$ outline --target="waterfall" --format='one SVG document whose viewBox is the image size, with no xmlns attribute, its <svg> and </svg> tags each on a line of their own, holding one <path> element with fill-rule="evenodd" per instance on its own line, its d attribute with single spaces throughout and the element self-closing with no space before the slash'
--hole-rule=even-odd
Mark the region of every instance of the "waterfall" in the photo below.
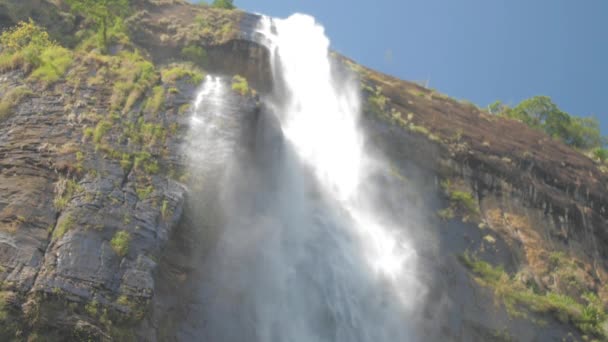
<svg viewBox="0 0 608 342">
<path fill-rule="evenodd" d="M 425 294 L 416 277 L 416 254 L 407 237 L 407 225 L 390 219 L 375 200 L 373 178 L 387 169 L 383 162 L 365 152 L 365 136 L 359 127 L 360 105 L 357 79 L 338 74 L 331 62 L 328 39 L 323 29 L 312 17 L 296 14 L 285 20 L 265 18 L 261 21 L 259 31 L 264 37 L 270 51 L 275 80 L 275 92 L 261 99 L 264 108 L 253 120 L 247 121 L 237 115 L 231 115 L 237 97 L 228 90 L 227 80 L 208 76 L 198 95 L 193 112 L 189 145 L 190 173 L 211 187 L 201 186 L 201 192 L 218 203 L 220 210 L 213 214 L 221 216 L 217 243 L 202 265 L 200 297 L 191 306 L 197 322 L 183 329 L 182 340 L 286 342 L 335 341 L 417 341 L 413 317 L 417 302 Z"/>
</svg>

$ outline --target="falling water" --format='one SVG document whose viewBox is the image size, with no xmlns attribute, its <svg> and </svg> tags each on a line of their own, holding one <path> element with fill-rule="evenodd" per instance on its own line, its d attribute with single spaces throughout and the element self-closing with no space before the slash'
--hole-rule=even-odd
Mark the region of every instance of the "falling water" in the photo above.
<svg viewBox="0 0 608 342">
<path fill-rule="evenodd" d="M 221 226 L 217 244 L 202 266 L 201 292 L 192 313 L 201 319 L 183 329 L 183 340 L 286 342 L 335 341 L 418 341 L 411 316 L 423 291 L 416 279 L 416 256 L 407 239 L 407 227 L 387 218 L 370 195 L 371 179 L 383 166 L 364 152 L 365 137 L 359 128 L 360 103 L 356 81 L 335 75 L 329 56 L 329 42 L 322 27 L 309 16 L 295 15 L 285 20 L 262 19 L 259 32 L 266 37 L 275 76 L 275 93 L 263 99 L 263 109 L 251 124 L 239 117 L 230 116 L 237 97 L 229 91 L 225 80 L 208 77 L 198 95 L 193 112 L 189 150 L 191 173 L 202 175 L 200 181 L 217 185 L 207 195 L 218 201 Z"/>
</svg>

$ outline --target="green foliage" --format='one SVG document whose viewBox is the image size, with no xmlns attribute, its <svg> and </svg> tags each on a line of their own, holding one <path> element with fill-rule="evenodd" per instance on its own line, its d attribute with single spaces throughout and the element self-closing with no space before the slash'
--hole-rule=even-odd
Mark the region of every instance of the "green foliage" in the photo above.
<svg viewBox="0 0 608 342">
<path fill-rule="evenodd" d="M 67 206 L 69 202 L 76 194 L 80 193 L 84 190 L 82 186 L 75 181 L 71 179 L 61 178 L 55 185 L 55 190 L 56 194 L 53 202 L 56 209 L 59 210 L 64 210 Z"/>
<path fill-rule="evenodd" d="M 120 162 L 120 164 L 123 170 L 127 171 L 130 170 L 133 164 L 132 158 L 131 158 L 130 154 L 126 153 L 123 153 Z"/>
<path fill-rule="evenodd" d="M 475 199 L 474 199 L 472 194 L 468 192 L 455 190 L 450 193 L 450 200 L 459 204 L 463 206 L 469 212 L 474 213 L 478 213 L 478 210 Z"/>
<path fill-rule="evenodd" d="M 161 214 L 164 219 L 168 218 L 170 214 L 169 207 L 169 201 L 166 199 L 164 199 L 161 206 Z"/>
<path fill-rule="evenodd" d="M 597 159 L 599 162 L 604 163 L 607 159 L 608 161 L 608 149 L 604 148 L 596 148 L 592 151 L 595 159 Z M 0 115 L 1 117 L 1 113 Z"/>
<path fill-rule="evenodd" d="M 49 37 L 48 33 L 37 25 L 31 19 L 27 22 L 20 22 L 14 27 L 3 32 L 0 36 L 0 43 L 3 48 L 3 53 L 13 53 L 21 51 L 25 49 L 31 49 L 30 52 L 39 52 L 45 48 L 53 45 L 54 44 Z M 32 55 L 31 57 L 36 57 Z"/>
<path fill-rule="evenodd" d="M 150 87 L 158 81 L 158 75 L 153 64 L 145 59 L 137 52 L 133 53 L 129 52 L 122 52 L 116 57 L 111 59 L 114 85 L 111 100 L 111 110 L 119 110 L 123 113 L 130 111 L 133 106 L 145 93 Z"/>
<path fill-rule="evenodd" d="M 368 94 L 367 101 L 367 110 L 379 116 L 383 116 L 386 115 L 385 111 L 386 111 L 389 99 L 383 95 L 382 91 L 382 87 L 378 86 L 374 87 L 366 86 L 365 89 Z"/>
<path fill-rule="evenodd" d="M 602 147 L 607 140 L 600 135 L 599 122 L 594 118 L 583 118 L 574 116 L 562 111 L 548 96 L 537 96 L 523 101 L 515 107 L 511 108 L 499 102 L 496 102 L 489 106 L 490 111 L 494 114 L 518 120 L 533 128 L 540 130 L 570 146 L 581 149 L 588 149 Z"/>
<path fill-rule="evenodd" d="M 165 91 L 163 86 L 157 86 L 152 89 L 152 95 L 147 101 L 143 109 L 148 112 L 153 114 L 157 114 L 162 108 L 164 104 L 165 96 Z"/>
<path fill-rule="evenodd" d="M 97 317 L 97 316 L 99 312 L 99 302 L 96 300 L 92 300 L 92 301 L 86 304 L 85 306 L 85 310 L 89 316 L 93 317 Z"/>
<path fill-rule="evenodd" d="M 161 77 L 163 82 L 169 84 L 175 84 L 175 82 L 184 78 L 188 78 L 188 83 L 196 85 L 200 84 L 203 81 L 205 74 L 190 66 L 186 65 L 177 65 L 170 68 L 161 71 Z"/>
<path fill-rule="evenodd" d="M 144 200 L 150 196 L 154 191 L 154 187 L 151 185 L 150 185 L 146 187 L 141 187 L 136 189 L 136 193 L 137 193 L 139 199 L 143 201 Z"/>
<path fill-rule="evenodd" d="M 217 8 L 226 9 L 231 10 L 235 8 L 234 3 L 233 5 L 233 0 L 214 0 L 212 3 L 212 7 Z"/>
<path fill-rule="evenodd" d="M 31 21 L 25 22 L 21 22 L 11 29 L 4 32 L 0 35 L 0 43 L 3 47 L 2 53 L 0 53 L 0 71 L 12 69 L 21 68 L 26 71 L 34 70 L 31 77 L 49 84 L 58 80 L 64 75 L 68 68 L 72 63 L 73 57 L 70 51 L 58 45 L 50 39 L 48 33 Z"/>
<path fill-rule="evenodd" d="M 123 231 L 117 231 L 113 237 L 110 243 L 112 248 L 115 252 L 115 253 L 121 257 L 123 257 L 128 253 L 130 241 L 131 241 L 131 236 L 129 232 Z"/>
<path fill-rule="evenodd" d="M 93 140 L 96 144 L 101 142 L 102 139 L 105 135 L 111 128 L 112 124 L 108 121 L 103 120 L 98 123 L 95 128 L 93 135 Z"/>
<path fill-rule="evenodd" d="M 75 221 L 71 214 L 67 214 L 60 220 L 53 233 L 53 239 L 57 240 L 58 239 L 65 235 L 66 232 L 73 228 L 76 222 Z"/>
<path fill-rule="evenodd" d="M 472 256 L 468 252 L 460 257 L 461 262 L 471 271 L 480 285 L 492 288 L 498 300 L 502 301 L 510 315 L 514 316 L 525 317 L 523 309 L 539 313 L 551 314 L 564 323 L 570 323 L 577 327 L 582 333 L 591 335 L 595 337 L 604 338 L 608 337 L 607 333 L 603 327 L 608 317 L 599 298 L 594 293 L 585 293 L 579 302 L 573 298 L 562 294 L 550 291 L 539 293 L 523 284 L 514 277 L 510 277 L 501 266 L 495 267 Z"/>
<path fill-rule="evenodd" d="M 4 323 L 9 317 L 9 310 L 7 302 L 8 292 L 2 291 L 0 291 L 0 323 Z"/>
<path fill-rule="evenodd" d="M 248 94 L 249 94 L 250 91 L 249 86 L 247 80 L 243 77 L 239 75 L 235 75 L 232 80 L 232 90 L 236 91 L 237 92 L 244 96 Z"/>
<path fill-rule="evenodd" d="M 207 63 L 207 54 L 206 50 L 202 47 L 197 45 L 190 45 L 183 48 L 181 52 L 182 57 L 187 60 L 197 65 L 204 67 Z"/>
<path fill-rule="evenodd" d="M 455 216 L 454 210 L 453 209 L 449 207 L 450 208 L 445 208 L 437 211 L 437 213 L 438 217 L 445 221 L 453 219 Z"/>
<path fill-rule="evenodd" d="M 129 0 L 66 0 L 66 2 L 74 13 L 82 14 L 84 17 L 93 21 L 99 35 L 101 46 L 104 50 L 107 48 L 109 40 L 109 32 L 111 29 L 122 25 L 121 18 L 125 17 L 129 11 Z"/>
<path fill-rule="evenodd" d="M 32 91 L 26 86 L 19 86 L 8 91 L 0 100 L 0 120 L 7 118 L 12 112 L 15 106 L 24 98 L 28 96 L 32 95 Z"/>
<path fill-rule="evenodd" d="M 476 200 L 473 195 L 469 192 L 456 189 L 453 185 L 449 180 L 446 180 L 441 183 L 441 185 L 444 191 L 447 195 L 450 200 L 450 212 L 445 212 L 446 214 L 453 213 L 455 209 L 465 213 L 465 215 L 471 215 L 475 216 L 479 215 L 479 209 Z"/>
<path fill-rule="evenodd" d="M 73 56 L 69 50 L 59 46 L 51 46 L 43 51 L 40 57 L 40 66 L 33 71 L 31 75 L 32 78 L 40 80 L 48 84 L 55 82 L 61 78 L 65 73 L 70 65 L 72 64 Z"/>
</svg>

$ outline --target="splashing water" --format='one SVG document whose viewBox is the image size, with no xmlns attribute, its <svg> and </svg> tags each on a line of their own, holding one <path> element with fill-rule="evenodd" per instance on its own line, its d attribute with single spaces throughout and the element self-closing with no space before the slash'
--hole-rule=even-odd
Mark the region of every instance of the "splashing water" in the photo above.
<svg viewBox="0 0 608 342">
<path fill-rule="evenodd" d="M 311 17 L 298 14 L 284 20 L 261 19 L 260 30 L 267 42 L 275 75 L 275 95 L 263 100 L 266 104 L 254 127 L 244 128 L 238 119 L 226 117 L 235 101 L 221 79 L 207 78 L 196 100 L 192 118 L 189 154 L 192 172 L 201 172 L 203 165 L 214 170 L 219 190 L 216 198 L 222 209 L 222 227 L 217 245 L 203 266 L 203 283 L 195 314 L 201 317 L 201 324 L 184 328 L 183 340 L 287 342 L 334 341 L 346 342 L 367 341 L 418 341 L 411 317 L 423 290 L 416 280 L 416 255 L 404 235 L 405 227 L 395 227 L 381 215 L 367 192 L 369 179 L 380 166 L 364 153 L 364 137 L 358 126 L 360 101 L 356 82 L 335 78 L 329 54 L 329 42 L 322 27 Z M 243 130 L 254 130 L 254 137 L 247 154 L 234 153 Z"/>
<path fill-rule="evenodd" d="M 364 170 L 372 168 L 374 161 L 367 159 L 363 152 L 363 138 L 357 124 L 360 107 L 359 91 L 355 82 L 338 81 L 332 75 L 329 54 L 329 41 L 325 35 L 323 27 L 317 24 L 314 18 L 306 15 L 296 14 L 285 20 L 262 19 L 261 33 L 269 38 L 273 63 L 280 74 L 277 78 L 281 78 L 290 95 L 283 105 L 278 104 L 283 113 L 282 125 L 285 136 L 294 146 L 297 152 L 313 169 L 321 182 L 349 213 L 355 223 L 354 228 L 361 239 L 365 241 L 366 253 L 370 263 L 374 269 L 393 279 L 398 278 L 403 270 L 405 262 L 414 257 L 412 249 L 398 241 L 398 237 L 374 220 L 373 212 L 362 203 L 361 197 L 366 197 L 359 184 L 366 175 Z"/>
</svg>

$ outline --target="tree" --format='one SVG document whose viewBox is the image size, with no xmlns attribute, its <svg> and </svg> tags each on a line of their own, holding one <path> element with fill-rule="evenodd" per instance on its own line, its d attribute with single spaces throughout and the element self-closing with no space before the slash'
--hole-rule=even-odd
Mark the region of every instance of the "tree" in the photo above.
<svg viewBox="0 0 608 342">
<path fill-rule="evenodd" d="M 227 9 L 231 10 L 235 8 L 234 3 L 233 5 L 233 0 L 214 0 L 212 4 L 212 7 L 217 8 Z"/>
<path fill-rule="evenodd" d="M 529 126 L 543 131 L 552 137 L 559 139 L 568 145 L 581 149 L 590 149 L 604 146 L 607 140 L 601 136 L 599 122 L 594 118 L 584 118 L 573 116 L 563 111 L 547 96 L 536 96 L 525 100 L 512 109 L 499 102 L 490 105 L 489 109 L 492 113 L 521 121 Z"/>
<path fill-rule="evenodd" d="M 73 11 L 81 14 L 93 20 L 97 26 L 98 31 L 101 35 L 103 48 L 107 47 L 108 39 L 108 28 L 113 25 L 118 18 L 122 18 L 128 13 L 129 7 L 129 0 L 67 0 L 67 2 Z"/>
</svg>

